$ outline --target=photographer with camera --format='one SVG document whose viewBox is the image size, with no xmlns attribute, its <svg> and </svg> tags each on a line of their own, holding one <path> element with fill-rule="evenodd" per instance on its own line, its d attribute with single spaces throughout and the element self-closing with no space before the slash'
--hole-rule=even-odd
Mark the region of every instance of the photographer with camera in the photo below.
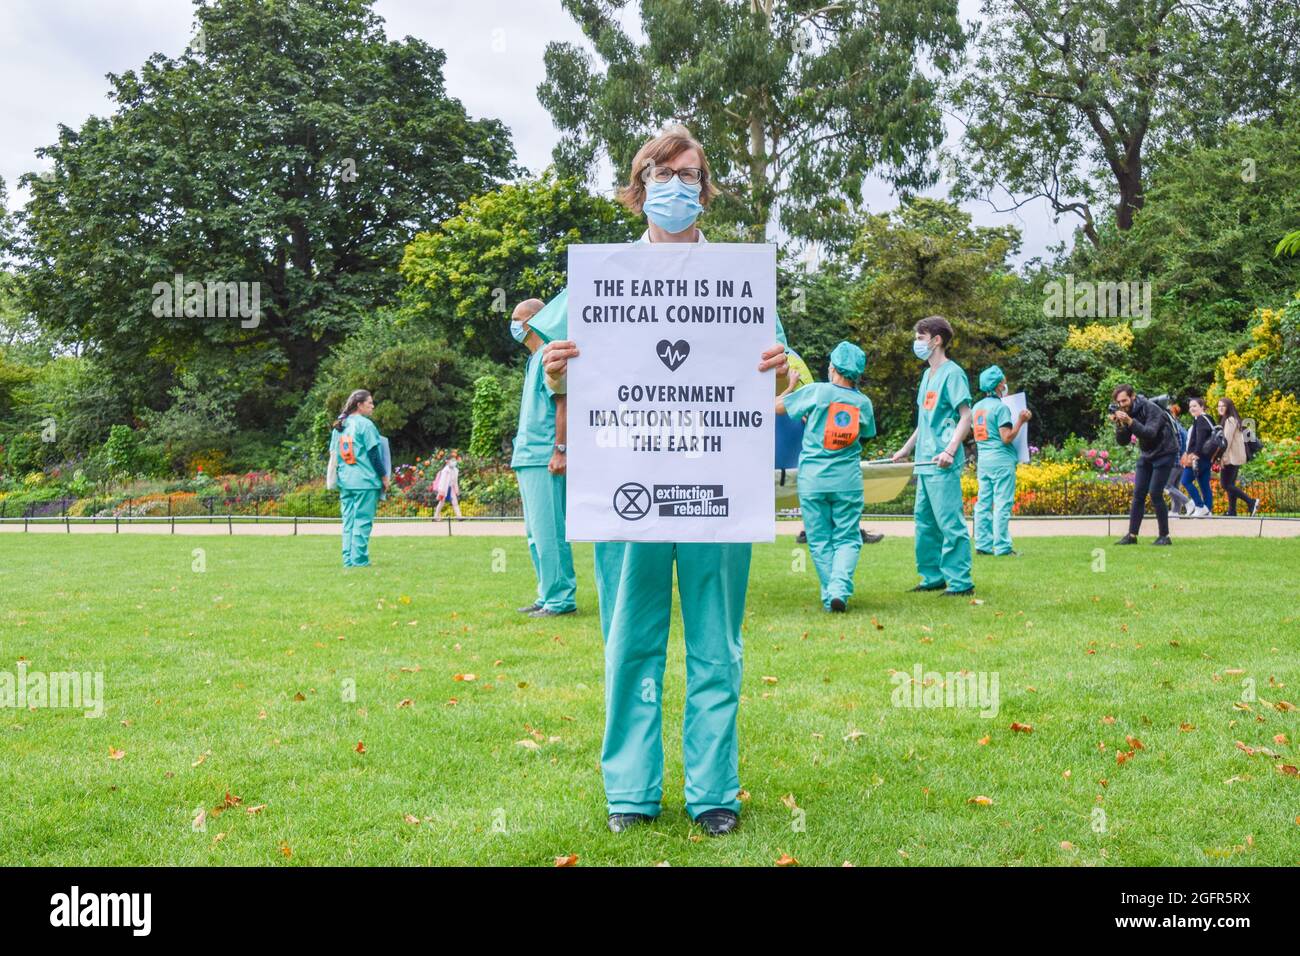
<svg viewBox="0 0 1300 956">
<path fill-rule="evenodd" d="M 1136 467 L 1128 533 L 1117 541 L 1117 545 L 1135 544 L 1145 512 L 1146 498 L 1150 498 L 1156 514 L 1159 532 L 1154 545 L 1170 546 L 1168 512 L 1164 497 L 1164 491 L 1179 453 L 1179 441 L 1169 414 L 1156 403 L 1137 393 L 1132 385 L 1122 384 L 1114 390 L 1108 416 L 1116 424 L 1116 443 L 1127 446 L 1135 436 L 1140 451 Z"/>
</svg>

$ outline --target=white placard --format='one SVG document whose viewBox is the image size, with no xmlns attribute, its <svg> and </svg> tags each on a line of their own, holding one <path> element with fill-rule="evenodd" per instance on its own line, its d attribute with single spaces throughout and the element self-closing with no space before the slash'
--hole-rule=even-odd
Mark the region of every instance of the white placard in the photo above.
<svg viewBox="0 0 1300 956">
<path fill-rule="evenodd" d="M 571 541 L 769 542 L 775 539 L 774 462 L 774 372 L 757 372 L 762 352 L 777 341 L 775 246 L 762 244 L 647 243 L 569 246 L 568 333 L 581 354 L 568 365 L 567 539 Z"/>
<path fill-rule="evenodd" d="M 1019 463 L 1026 464 L 1030 461 L 1028 432 L 1030 422 L 1026 422 L 1017 434 L 1013 442 L 1015 448 L 1018 454 Z M 1021 411 L 1027 408 L 1025 393 L 1021 392 L 1002 397 L 1002 402 L 1007 406 L 1011 413 L 1011 422 L 1013 429 Z"/>
</svg>

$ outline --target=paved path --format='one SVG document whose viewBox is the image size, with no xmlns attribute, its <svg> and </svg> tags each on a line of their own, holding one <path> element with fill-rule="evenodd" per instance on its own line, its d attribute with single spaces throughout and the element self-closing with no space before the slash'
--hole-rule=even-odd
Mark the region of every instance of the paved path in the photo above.
<svg viewBox="0 0 1300 956">
<path fill-rule="evenodd" d="M 285 519 L 274 521 L 176 521 L 173 526 L 167 519 L 122 521 L 72 522 L 67 525 L 60 519 L 25 522 L 11 519 L 0 522 L 0 533 L 147 534 L 206 535 L 340 535 L 342 526 L 335 520 L 293 521 Z M 1300 519 L 1219 517 L 1202 519 L 1171 519 L 1171 535 L 1176 538 L 1229 536 L 1259 538 L 1300 537 Z M 376 522 L 374 536 L 523 536 L 524 530 L 521 520 L 421 521 L 397 519 Z M 1064 536 L 1117 538 L 1127 530 L 1127 516 L 1106 517 L 1012 519 L 1011 530 L 1013 537 Z M 913 521 L 909 518 L 865 519 L 863 527 L 890 536 L 913 537 Z M 777 527 L 778 537 L 796 536 L 803 528 L 801 521 L 779 521 Z M 1143 540 L 1155 537 L 1155 519 L 1149 515 L 1143 525 Z"/>
</svg>

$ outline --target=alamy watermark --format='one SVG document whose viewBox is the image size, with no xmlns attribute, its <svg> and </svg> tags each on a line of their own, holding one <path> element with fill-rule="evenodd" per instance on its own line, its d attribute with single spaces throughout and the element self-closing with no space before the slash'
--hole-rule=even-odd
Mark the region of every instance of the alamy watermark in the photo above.
<svg viewBox="0 0 1300 956">
<path fill-rule="evenodd" d="M 997 718 L 1000 706 L 999 688 L 1000 678 L 999 672 L 949 672 L 925 671 L 923 665 L 917 662 L 911 672 L 894 670 L 889 679 L 895 686 L 891 694 L 892 706 L 907 708 L 978 708 L 981 718 Z"/>
<path fill-rule="evenodd" d="M 1073 275 L 1067 274 L 1063 281 L 1053 280 L 1044 286 L 1043 315 L 1052 318 L 1129 318 L 1135 330 L 1145 328 L 1151 321 L 1153 283 L 1149 281 L 1119 282 L 1096 282 L 1088 280 L 1076 282 Z"/>
<path fill-rule="evenodd" d="M 19 661 L 16 672 L 0 670 L 0 706 L 17 709 L 38 708 L 60 708 L 82 709 L 86 718 L 100 718 L 104 714 L 103 672 L 51 672 L 29 671 L 26 662 Z"/>
<path fill-rule="evenodd" d="M 260 323 L 260 282 L 186 281 L 183 274 L 176 273 L 172 282 L 158 282 L 151 287 L 154 298 L 152 314 L 158 318 L 239 318 L 242 329 L 257 328 Z"/>
</svg>

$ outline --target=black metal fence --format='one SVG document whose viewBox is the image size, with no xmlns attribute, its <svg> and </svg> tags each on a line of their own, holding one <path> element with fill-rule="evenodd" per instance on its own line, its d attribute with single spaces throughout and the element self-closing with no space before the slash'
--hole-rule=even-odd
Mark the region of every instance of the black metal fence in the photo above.
<svg viewBox="0 0 1300 956">
<path fill-rule="evenodd" d="M 338 493 L 318 490 L 270 494 L 223 494 L 199 495 L 187 493 L 77 498 L 69 496 L 33 501 L 0 499 L 0 521 L 28 520 L 181 519 L 187 520 L 264 519 L 338 519 Z M 1019 516 L 1078 516 L 1126 514 L 1133 486 L 1121 479 L 1105 481 L 1081 479 L 1042 487 L 1017 489 L 1015 514 Z M 1260 499 L 1260 515 L 1300 516 L 1300 477 L 1246 483 L 1247 493 Z M 380 502 L 377 518 L 393 520 L 431 520 L 437 507 L 437 498 L 391 492 Z M 522 519 L 522 504 L 517 494 L 499 494 L 460 503 L 464 517 L 474 519 Z M 914 485 L 910 485 L 894 501 L 867 504 L 867 513 L 884 516 L 910 516 L 914 502 Z M 1215 513 L 1224 514 L 1225 498 L 1215 482 Z M 439 517 L 455 517 L 455 511 L 447 504 Z M 973 506 L 974 499 L 968 488 L 966 504 L 968 512 Z"/>
</svg>

